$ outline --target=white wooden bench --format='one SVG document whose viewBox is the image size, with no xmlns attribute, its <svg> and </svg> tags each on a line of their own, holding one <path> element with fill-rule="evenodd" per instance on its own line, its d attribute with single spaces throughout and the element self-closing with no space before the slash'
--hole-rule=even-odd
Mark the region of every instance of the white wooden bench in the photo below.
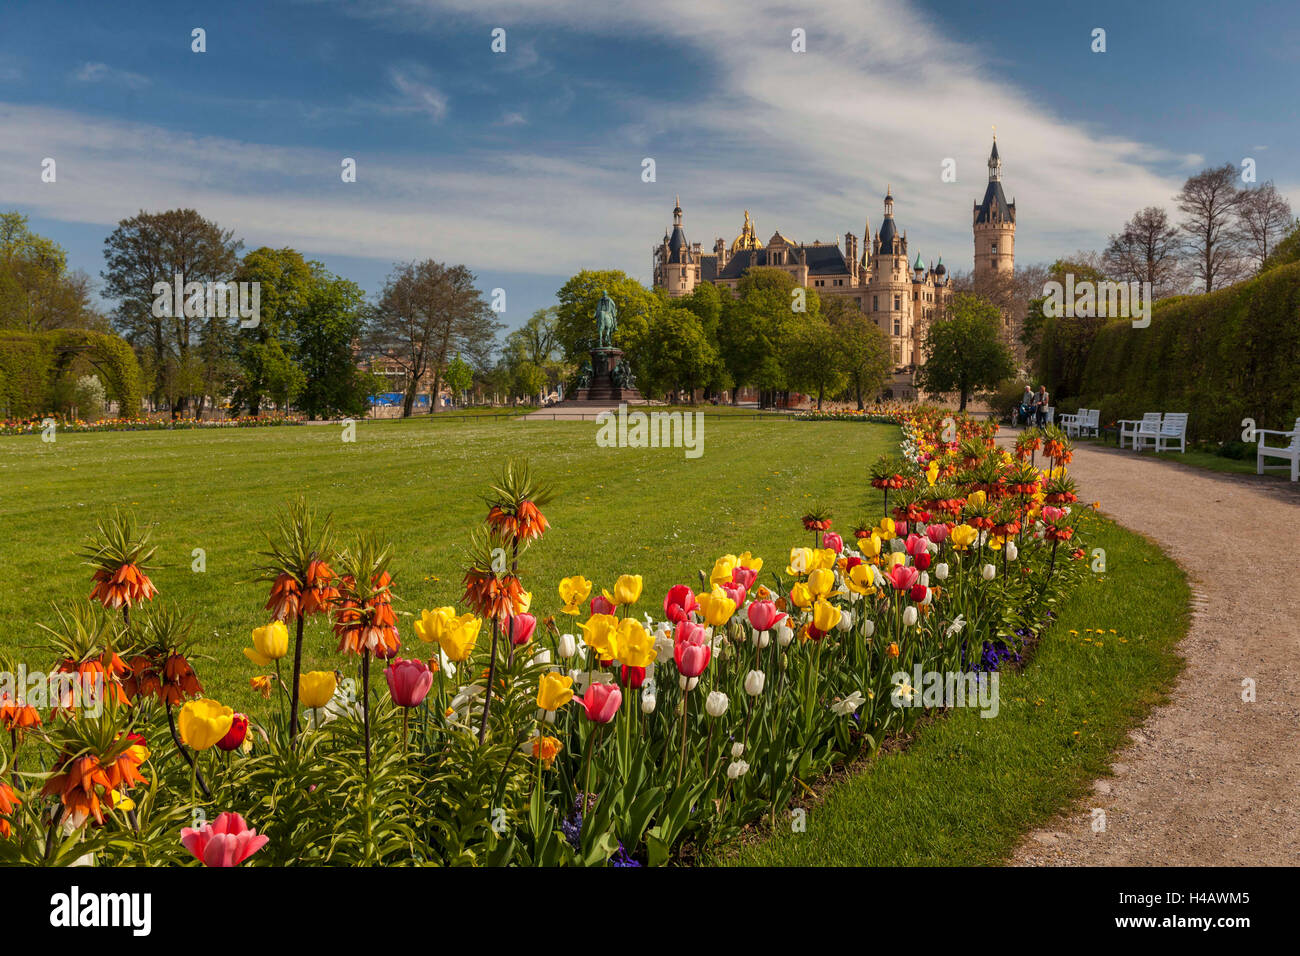
<svg viewBox="0 0 1300 956">
<path fill-rule="evenodd" d="M 1297 418 L 1293 430 L 1289 432 L 1263 429 L 1257 430 L 1258 441 L 1257 450 L 1257 474 L 1263 474 L 1266 469 L 1280 469 L 1289 468 L 1291 482 L 1300 481 L 1300 418 Z M 1289 444 L 1281 445 L 1266 445 L 1265 435 L 1277 435 L 1290 439 Z M 1264 465 L 1265 457 L 1287 460 L 1290 465 Z"/>
<path fill-rule="evenodd" d="M 1120 420 L 1118 423 L 1120 427 L 1119 436 L 1119 447 L 1124 448 L 1126 438 L 1134 449 L 1139 448 L 1139 439 L 1144 436 L 1153 442 L 1159 430 L 1161 419 L 1161 413 L 1157 412 L 1144 413 L 1142 420 Z"/>
<path fill-rule="evenodd" d="M 1097 437 L 1099 432 L 1100 416 L 1100 409 L 1086 409 L 1080 411 L 1075 424 L 1075 428 L 1080 437 Z"/>
<path fill-rule="evenodd" d="M 1179 445 L 1179 453 L 1185 453 L 1185 430 L 1188 417 L 1187 413 L 1165 413 L 1161 422 L 1159 431 L 1155 438 L 1155 451 L 1159 452 L 1167 450 L 1165 446 L 1170 445 L 1176 441 Z"/>
</svg>

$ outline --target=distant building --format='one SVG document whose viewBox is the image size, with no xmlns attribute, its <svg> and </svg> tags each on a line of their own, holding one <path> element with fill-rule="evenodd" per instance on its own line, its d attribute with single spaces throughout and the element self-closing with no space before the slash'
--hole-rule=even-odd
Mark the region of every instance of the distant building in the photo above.
<svg viewBox="0 0 1300 956">
<path fill-rule="evenodd" d="M 800 285 L 815 290 L 821 295 L 849 295 L 863 312 L 871 316 L 888 336 L 895 373 L 889 388 L 895 398 L 915 398 L 915 371 L 923 362 L 922 344 L 930 321 L 942 314 L 951 298 L 948 273 L 940 257 L 929 267 L 918 253 L 909 265 L 908 236 L 895 222 L 892 189 L 888 189 L 884 198 L 882 223 L 873 237 L 867 221 L 861 242 L 851 231 L 844 234 L 844 249 L 836 242 L 797 243 L 776 231 L 764 245 L 759 239 L 747 209 L 740 233 L 729 245 L 718 237 L 709 253 L 686 239 L 679 200 L 673 211 L 673 227 L 653 250 L 653 283 L 674 297 L 690 294 L 699 283 L 709 282 L 735 290 L 743 274 L 753 266 L 784 268 Z M 1001 183 L 1001 164 L 995 139 L 988 163 L 990 179 L 982 202 L 974 205 L 975 280 L 989 273 L 1014 270 L 1015 203 L 1006 200 Z"/>
</svg>

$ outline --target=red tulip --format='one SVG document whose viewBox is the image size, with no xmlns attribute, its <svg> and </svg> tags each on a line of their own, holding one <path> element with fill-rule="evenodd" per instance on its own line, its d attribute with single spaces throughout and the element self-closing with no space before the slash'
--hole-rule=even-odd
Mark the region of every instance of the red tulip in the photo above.
<svg viewBox="0 0 1300 956">
<path fill-rule="evenodd" d="M 621 705 L 622 695 L 618 687 L 612 684 L 594 683 L 588 687 L 586 694 L 582 697 L 576 698 L 584 707 L 588 718 L 596 723 L 607 723 L 612 720 Z"/>
<path fill-rule="evenodd" d="M 778 610 L 774 602 L 770 600 L 752 602 L 747 611 L 748 617 L 751 624 L 757 631 L 770 631 L 786 617 L 785 613 Z"/>
<path fill-rule="evenodd" d="M 929 589 L 924 585 L 918 582 L 909 590 L 909 596 L 914 603 L 922 603 L 925 599 Z"/>
<path fill-rule="evenodd" d="M 233 717 L 230 729 L 227 733 L 216 745 L 219 749 L 228 752 L 233 751 L 241 746 L 246 738 L 248 729 L 248 717 L 237 712 Z"/>
<path fill-rule="evenodd" d="M 931 566 L 932 558 L 931 554 L 927 551 L 916 555 L 914 559 L 915 567 L 921 570 L 926 570 Z"/>
<path fill-rule="evenodd" d="M 678 625 L 675 639 L 674 658 L 680 673 L 688 678 L 700 676 L 708 666 L 711 656 L 711 645 L 704 628 L 697 624 L 687 621 Z"/>
<path fill-rule="evenodd" d="M 242 817 L 238 813 L 224 812 L 211 824 L 204 824 L 200 829 L 184 828 L 181 832 L 181 842 L 188 851 L 208 867 L 232 867 L 237 866 L 260 849 L 268 842 L 268 838 L 247 827 Z"/>
<path fill-rule="evenodd" d="M 895 590 L 902 591 L 910 589 L 919 580 L 919 572 L 915 567 L 904 565 L 894 565 L 885 576 L 890 582 Z"/>
<path fill-rule="evenodd" d="M 687 620 L 687 615 L 694 611 L 698 610 L 698 604 L 690 586 L 682 584 L 671 587 L 664 601 L 664 611 L 669 620 L 676 624 Z"/>
<path fill-rule="evenodd" d="M 527 643 L 531 638 L 535 630 L 537 622 L 536 617 L 527 613 L 521 613 L 514 616 L 509 623 L 511 637 L 514 645 L 519 646 Z"/>
<path fill-rule="evenodd" d="M 614 614 L 616 606 L 602 595 L 599 594 L 592 597 L 590 603 L 590 609 L 592 614 Z"/>
<path fill-rule="evenodd" d="M 822 536 L 822 547 L 831 549 L 838 554 L 843 551 L 843 540 L 840 534 L 833 532 L 825 532 Z"/>
<path fill-rule="evenodd" d="M 433 683 L 433 672 L 423 661 L 405 660 L 399 657 L 394 659 L 384 672 L 393 701 L 399 706 L 410 708 L 421 705 Z"/>
<path fill-rule="evenodd" d="M 646 668 L 626 665 L 621 667 L 620 682 L 623 686 L 638 689 L 642 687 L 644 683 L 646 675 Z"/>
</svg>

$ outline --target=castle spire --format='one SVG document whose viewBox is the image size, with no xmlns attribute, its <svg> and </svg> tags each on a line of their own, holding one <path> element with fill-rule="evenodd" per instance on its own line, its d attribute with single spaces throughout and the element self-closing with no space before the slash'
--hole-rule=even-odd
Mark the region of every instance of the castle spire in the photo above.
<svg viewBox="0 0 1300 956">
<path fill-rule="evenodd" d="M 989 182 L 1000 182 L 1001 176 L 1001 162 L 996 141 L 996 133 L 994 132 L 992 148 L 988 161 L 989 177 Z"/>
</svg>

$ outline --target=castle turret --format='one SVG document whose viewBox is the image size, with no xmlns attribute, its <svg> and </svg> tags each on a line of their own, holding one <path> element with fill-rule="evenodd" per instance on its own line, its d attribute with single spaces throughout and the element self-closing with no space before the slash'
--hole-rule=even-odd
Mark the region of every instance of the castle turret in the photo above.
<svg viewBox="0 0 1300 956">
<path fill-rule="evenodd" d="M 995 137 L 988 161 L 989 179 L 983 201 L 973 206 L 973 222 L 975 250 L 974 265 L 974 277 L 977 282 L 997 273 L 1008 274 L 1014 270 L 1014 249 L 1016 210 L 1014 201 L 1008 202 L 1002 187 L 1002 165 Z"/>
<path fill-rule="evenodd" d="M 687 240 L 682 223 L 682 211 L 678 197 L 673 211 L 673 229 L 656 252 L 655 281 L 664 288 L 670 296 L 677 297 L 689 294 L 700 280 L 698 244 L 693 248 Z"/>
</svg>

